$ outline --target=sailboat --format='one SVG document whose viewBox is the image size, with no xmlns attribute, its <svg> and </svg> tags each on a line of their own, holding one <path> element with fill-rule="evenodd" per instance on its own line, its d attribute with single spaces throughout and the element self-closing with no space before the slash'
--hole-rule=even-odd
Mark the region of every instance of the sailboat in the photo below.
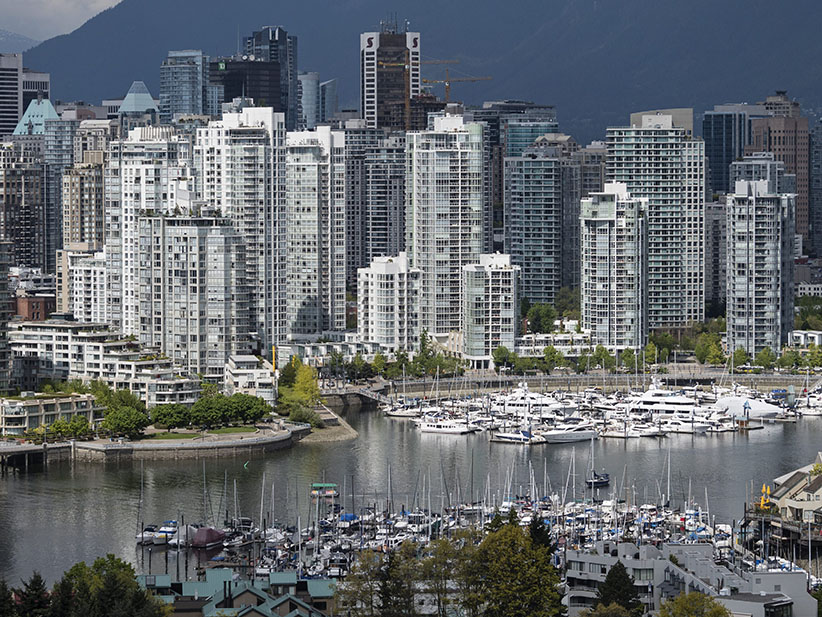
<svg viewBox="0 0 822 617">
<path fill-rule="evenodd" d="M 594 440 L 592 437 L 591 442 L 591 467 L 586 477 L 586 485 L 593 489 L 608 486 L 610 482 L 610 478 L 609 474 L 603 471 L 602 473 L 597 473 L 595 469 L 594 454 Z"/>
</svg>

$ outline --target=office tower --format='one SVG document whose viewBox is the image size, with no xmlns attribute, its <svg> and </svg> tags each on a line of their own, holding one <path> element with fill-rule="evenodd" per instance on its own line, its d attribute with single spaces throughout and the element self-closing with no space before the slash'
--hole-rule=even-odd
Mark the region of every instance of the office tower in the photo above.
<svg viewBox="0 0 822 617">
<path fill-rule="evenodd" d="M 208 92 L 211 87 L 209 76 L 209 57 L 200 50 L 169 51 L 160 68 L 160 91 L 159 118 L 161 123 L 168 124 L 178 115 L 219 115 L 219 108 L 214 107 L 215 102 Z"/>
<path fill-rule="evenodd" d="M 265 104 L 285 113 L 287 130 L 295 130 L 298 114 L 298 39 L 296 35 L 291 35 L 283 28 L 266 26 L 244 39 L 244 52 L 248 57 L 253 56 L 268 62 L 276 62 L 279 66 L 279 102 L 275 104 L 275 99 L 269 99 Z M 238 94 L 230 97 L 226 96 L 225 101 L 230 101 Z M 246 93 L 246 96 L 257 99 L 252 94 Z"/>
<path fill-rule="evenodd" d="M 478 263 L 463 265 L 461 275 L 461 286 L 462 356 L 474 368 L 484 369 L 493 367 L 492 354 L 500 346 L 513 349 L 520 319 L 519 298 L 520 266 L 512 265 L 510 256 L 501 254 L 481 254 Z"/>
<path fill-rule="evenodd" d="M 0 58 L 0 137 L 12 134 L 23 114 L 23 99 L 22 76 L 23 72 L 22 59 L 22 54 L 16 53 L 1 53 Z"/>
<path fill-rule="evenodd" d="M 43 268 L 46 260 L 45 247 L 45 238 L 44 171 L 42 161 L 11 143 L 0 143 L 0 240 L 11 242 L 11 263 L 16 266 L 23 266 Z"/>
<path fill-rule="evenodd" d="M 787 173 L 796 175 L 796 232 L 802 235 L 805 241 L 810 241 L 809 226 L 809 129 L 808 118 L 800 116 L 799 104 L 788 99 L 784 92 L 780 91 L 774 96 L 770 96 L 761 104 L 775 116 L 752 120 L 752 143 L 746 147 L 745 153 L 770 152 L 774 154 L 776 160 L 784 162 Z"/>
<path fill-rule="evenodd" d="M 138 290 L 139 238 L 138 217 L 146 213 L 167 213 L 175 210 L 178 182 L 190 174 L 188 144 L 176 134 L 173 128 L 165 126 L 144 126 L 131 129 L 125 137 L 110 142 L 108 159 L 104 174 L 105 225 L 106 232 L 105 249 L 107 264 L 107 286 L 111 311 L 111 325 L 127 335 L 139 335 L 141 320 L 145 318 L 140 314 Z"/>
<path fill-rule="evenodd" d="M 219 58 L 210 62 L 209 76 L 211 85 L 222 89 L 223 95 L 223 102 L 230 102 L 236 98 L 247 98 L 253 100 L 255 106 L 270 107 L 279 112 L 285 112 L 281 98 L 281 67 L 277 61 L 267 61 L 254 57 L 243 57 L 241 58 Z"/>
<path fill-rule="evenodd" d="M 464 265 L 478 263 L 482 248 L 483 212 L 483 160 L 482 125 L 475 123 L 464 123 L 462 116 L 435 117 L 433 130 L 408 133 L 406 145 L 406 247 L 412 266 L 422 271 L 420 302 L 425 309 L 421 311 L 421 327 L 433 336 L 446 337 L 460 330 L 461 269 Z"/>
<path fill-rule="evenodd" d="M 50 99 L 50 74 L 45 72 L 35 71 L 24 67 L 22 73 L 22 107 L 25 111 L 31 101 L 39 98 Z"/>
<path fill-rule="evenodd" d="M 345 184 L 346 196 L 345 200 L 346 208 L 345 218 L 346 232 L 346 282 L 349 287 L 357 287 L 357 269 L 370 265 L 367 231 L 370 224 L 368 217 L 368 198 L 365 161 L 368 152 L 379 145 L 386 135 L 384 129 L 368 128 L 363 120 L 350 120 L 345 122 L 345 162 L 346 180 Z"/>
<path fill-rule="evenodd" d="M 345 132 L 333 131 L 327 126 L 319 126 L 316 131 L 292 132 L 287 134 L 286 176 L 287 246 L 287 315 L 289 340 L 316 337 L 324 331 L 341 331 L 345 329 L 346 273 L 346 195 Z"/>
<path fill-rule="evenodd" d="M 759 152 L 747 155 L 731 163 L 729 167 L 729 175 L 731 186 L 735 188 L 738 181 L 751 181 L 763 180 L 767 182 L 767 193 L 797 193 L 796 175 L 787 173 L 785 163 L 776 159 L 774 154 L 769 152 Z"/>
<path fill-rule="evenodd" d="M 546 107 L 531 107 L 524 109 L 521 113 L 500 115 L 500 135 L 504 156 L 518 156 L 523 153 L 525 149 L 532 145 L 537 138 L 543 135 L 558 132 L 558 124 L 556 118 L 556 110 L 551 106 Z"/>
<path fill-rule="evenodd" d="M 705 297 L 707 318 L 724 314 L 726 297 L 727 247 L 726 233 L 727 221 L 726 204 L 722 202 L 706 203 L 705 226 L 706 247 L 705 254 L 706 271 L 705 276 Z"/>
<path fill-rule="evenodd" d="M 364 164 L 364 189 L 365 197 L 364 218 L 365 224 L 362 257 L 368 264 L 378 257 L 396 255 L 405 250 L 405 153 L 406 139 L 404 133 L 393 133 L 366 150 Z"/>
<path fill-rule="evenodd" d="M 686 327 L 692 323 L 704 320 L 704 239 L 705 167 L 704 142 L 688 136 L 686 129 L 675 125 L 671 115 L 647 115 L 642 117 L 642 125 L 607 129 L 607 146 L 606 177 L 608 181 L 624 183 L 633 199 L 648 199 L 648 324 L 651 329 L 669 329 Z"/>
<path fill-rule="evenodd" d="M 272 346 L 285 338 L 285 257 L 286 253 L 285 222 L 285 115 L 270 108 L 247 107 L 236 113 L 225 113 L 221 120 L 209 122 L 208 127 L 198 129 L 195 151 L 195 164 L 199 197 L 210 207 L 218 208 L 245 240 L 246 272 L 251 288 L 252 322 L 256 342 L 267 357 Z"/>
<path fill-rule="evenodd" d="M 417 348 L 420 334 L 419 321 L 420 306 L 419 302 L 420 270 L 410 266 L 406 253 L 402 252 L 396 255 L 377 257 L 373 260 L 368 268 L 359 268 L 358 273 L 358 319 L 357 326 L 360 341 L 377 343 L 385 350 L 392 353 L 402 350 L 410 351 Z"/>
<path fill-rule="evenodd" d="M 300 130 L 314 129 L 321 120 L 320 81 L 319 73 L 315 72 L 300 72 L 298 76 L 298 92 L 299 96 L 297 128 Z"/>
<path fill-rule="evenodd" d="M 109 147 L 109 142 L 119 137 L 118 125 L 116 121 L 111 119 L 92 119 L 90 120 L 82 120 L 75 133 L 74 144 L 74 162 L 80 162 L 84 161 L 84 153 L 92 151 L 102 153 L 105 162 Z"/>
<path fill-rule="evenodd" d="M 62 205 L 63 191 L 63 172 L 74 164 L 74 138 L 81 121 L 74 110 L 64 111 L 62 117 L 47 118 L 44 123 L 44 157 L 46 177 L 45 194 L 46 272 L 52 273 L 56 272 L 56 252 L 63 247 L 63 209 Z"/>
<path fill-rule="evenodd" d="M 581 227 L 581 305 L 582 327 L 591 330 L 593 343 L 603 345 L 611 351 L 621 351 L 628 348 L 637 349 L 644 347 L 648 337 L 648 286 L 649 238 L 648 199 L 632 197 L 624 183 L 606 183 L 603 192 L 593 194 L 581 201 L 580 223 Z"/>
<path fill-rule="evenodd" d="M 395 22 L 382 21 L 379 32 L 365 32 L 360 35 L 360 114 L 369 128 L 383 128 L 391 125 L 390 106 L 397 103 L 407 109 L 412 99 L 418 96 L 421 92 L 420 55 L 420 33 L 407 31 L 407 23 L 401 27 Z M 404 129 L 410 128 L 410 114 L 405 112 L 406 125 Z"/>
<path fill-rule="evenodd" d="M 99 151 L 84 152 L 84 160 L 64 170 L 62 177 L 62 247 L 82 245 L 87 251 L 98 251 L 102 249 L 105 241 L 103 180 L 103 153 Z"/>
<path fill-rule="evenodd" d="M 706 111 L 703 117 L 703 138 L 705 146 L 710 188 L 713 194 L 724 194 L 733 190 L 734 181 L 729 178 L 729 165 L 744 155 L 745 147 L 751 144 L 751 123 L 754 118 L 770 116 L 764 105 L 752 105 L 741 103 L 733 104 L 716 105 L 713 110 Z"/>
<path fill-rule="evenodd" d="M 336 114 L 338 110 L 337 79 L 332 79 L 319 83 L 320 95 L 320 122 L 330 122 Z"/>
<path fill-rule="evenodd" d="M 787 341 L 794 322 L 793 256 L 795 195 L 769 193 L 767 181 L 739 181 L 733 194 L 727 195 L 727 345 L 730 352 L 742 347 L 752 359 L 761 350 L 768 348 L 778 355 Z"/>
<path fill-rule="evenodd" d="M 809 134 L 810 148 L 809 173 L 809 223 L 811 230 L 811 241 L 809 248 L 814 256 L 822 256 L 822 123 L 817 122 Z"/>
<path fill-rule="evenodd" d="M 430 128 L 429 119 L 432 114 L 443 115 L 447 107 L 446 103 L 432 94 L 422 91 L 420 94 L 412 98 L 407 106 L 403 100 L 385 104 L 385 113 L 386 123 L 380 127 L 392 132 L 417 131 Z"/>
<path fill-rule="evenodd" d="M 207 216 L 165 215 L 155 214 L 139 218 L 139 277 L 140 342 L 148 346 L 156 346 L 186 372 L 201 375 L 204 380 L 214 383 L 222 381 L 224 369 L 230 355 L 251 353 L 249 288 L 245 268 L 245 244 L 242 236 L 227 219 Z"/>
</svg>

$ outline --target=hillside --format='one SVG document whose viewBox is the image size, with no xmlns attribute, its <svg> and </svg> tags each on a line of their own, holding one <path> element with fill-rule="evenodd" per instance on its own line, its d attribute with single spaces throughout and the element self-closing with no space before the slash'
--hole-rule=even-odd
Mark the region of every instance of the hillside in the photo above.
<svg viewBox="0 0 822 617">
<path fill-rule="evenodd" d="M 6 30 L 0 29 L 0 53 L 13 53 L 22 52 L 33 47 L 40 42 L 31 38 Z"/>
</svg>

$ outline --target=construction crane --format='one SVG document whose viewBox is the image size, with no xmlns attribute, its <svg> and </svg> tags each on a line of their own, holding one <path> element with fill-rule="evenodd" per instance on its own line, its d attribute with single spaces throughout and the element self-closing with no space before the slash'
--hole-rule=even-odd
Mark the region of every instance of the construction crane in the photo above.
<svg viewBox="0 0 822 617">
<path fill-rule="evenodd" d="M 447 68 L 445 69 L 446 77 L 444 80 L 436 80 L 422 79 L 421 82 L 429 84 L 436 84 L 441 83 L 445 84 L 445 101 L 446 103 L 450 102 L 450 87 L 452 83 L 461 82 L 474 82 L 491 80 L 493 78 L 489 76 L 477 77 L 467 77 L 451 79 Z"/>
</svg>

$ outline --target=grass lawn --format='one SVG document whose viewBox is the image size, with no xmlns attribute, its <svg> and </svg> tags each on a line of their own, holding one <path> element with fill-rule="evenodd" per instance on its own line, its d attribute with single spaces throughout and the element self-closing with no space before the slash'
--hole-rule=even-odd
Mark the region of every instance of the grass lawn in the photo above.
<svg viewBox="0 0 822 617">
<path fill-rule="evenodd" d="M 161 433 L 156 433 L 146 437 L 148 439 L 171 440 L 187 439 L 191 439 L 199 436 L 199 433 L 186 433 L 165 432 Z"/>
<path fill-rule="evenodd" d="M 208 431 L 209 434 L 221 434 L 244 433 L 252 433 L 256 431 L 256 429 L 253 425 L 251 426 L 244 426 L 226 427 L 214 429 Z"/>
</svg>

